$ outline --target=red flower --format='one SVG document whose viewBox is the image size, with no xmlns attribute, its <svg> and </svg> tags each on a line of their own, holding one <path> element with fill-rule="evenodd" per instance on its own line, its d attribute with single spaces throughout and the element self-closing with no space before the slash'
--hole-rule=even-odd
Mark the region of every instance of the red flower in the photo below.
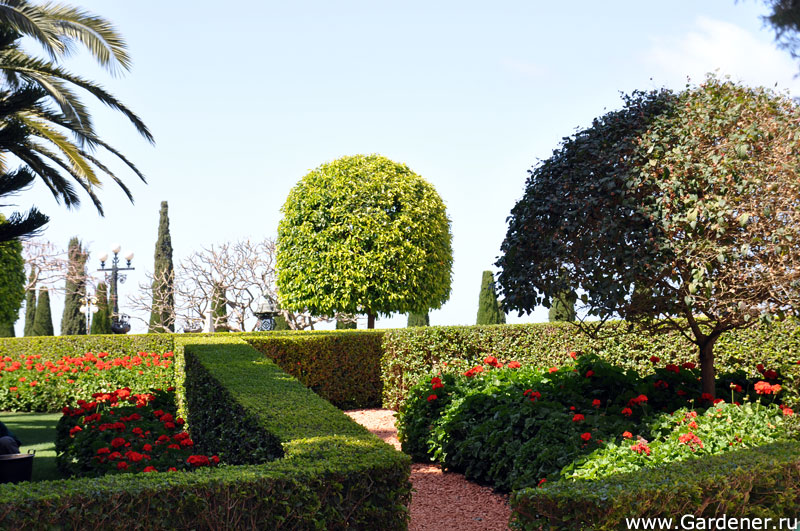
<svg viewBox="0 0 800 531">
<path fill-rule="evenodd" d="M 442 383 L 441 378 L 437 377 L 435 377 L 431 379 L 432 389 L 434 389 L 443 388 L 444 386 Z"/>
<path fill-rule="evenodd" d="M 142 472 L 144 473 L 153 472 L 157 472 L 157 469 L 153 466 L 148 466 L 144 468 Z"/>
<path fill-rule="evenodd" d="M 192 440 L 187 438 L 180 441 L 180 446 L 185 447 L 189 447 L 193 446 L 193 442 Z"/>
<path fill-rule="evenodd" d="M 757 368 L 757 371 L 763 374 L 765 370 L 765 368 L 763 364 L 759 363 L 756 368 Z"/>
<path fill-rule="evenodd" d="M 576 359 L 577 357 L 577 353 L 573 351 L 569 353 L 569 355 L 572 359 Z"/>
<path fill-rule="evenodd" d="M 13 391 L 17 391 L 18 389 L 18 387 L 14 386 L 8 388 L 10 389 L 8 390 Z"/>
<path fill-rule="evenodd" d="M 170 449 L 180 450 L 180 446 L 177 444 L 173 444 L 175 443 L 168 445 L 167 448 Z"/>
<path fill-rule="evenodd" d="M 662 380 L 659 380 L 654 383 L 655 388 L 660 389 L 666 389 L 669 387 L 668 383 Z"/>
<path fill-rule="evenodd" d="M 572 422 L 579 422 L 584 420 L 584 415 L 580 414 L 575 414 L 573 417 Z"/>
<path fill-rule="evenodd" d="M 599 408 L 601 404 L 601 401 L 598 399 L 594 399 L 592 402 L 592 406 L 596 408 Z"/>
<path fill-rule="evenodd" d="M 148 444 L 144 444 L 143 446 L 143 450 L 146 452 L 151 452 L 152 450 L 152 445 Z"/>
<path fill-rule="evenodd" d="M 519 362 L 515 361 L 510 361 L 507 365 L 508 368 L 512 369 L 516 369 L 521 367 L 521 365 Z"/>
<path fill-rule="evenodd" d="M 714 404 L 723 403 L 724 401 L 724 399 L 720 398 L 716 398 L 718 399 L 714 399 L 712 403 Z"/>
<path fill-rule="evenodd" d="M 488 356 L 484 358 L 484 363 L 492 366 L 498 368 L 502 367 L 502 363 L 499 362 L 496 357 L 492 356 Z"/>
<path fill-rule="evenodd" d="M 210 461 L 208 457 L 203 455 L 193 455 L 186 459 L 187 463 L 196 467 L 203 466 L 210 466 Z"/>
<path fill-rule="evenodd" d="M 784 407 L 782 410 L 784 416 L 792 416 L 794 413 L 792 409 L 787 407 Z"/>
<path fill-rule="evenodd" d="M 126 442 L 125 439 L 121 438 L 122 437 L 119 437 L 112 439 L 111 444 L 112 447 L 117 448 L 124 446 Z"/>
<path fill-rule="evenodd" d="M 558 371 L 558 367 L 550 367 L 548 371 L 549 373 L 553 373 Z"/>
<path fill-rule="evenodd" d="M 774 380 L 777 379 L 778 375 L 776 371 L 771 369 L 764 372 L 764 377 L 770 380 Z"/>
<path fill-rule="evenodd" d="M 742 393 L 743 392 L 743 388 L 740 385 L 736 384 L 731 384 L 731 389 L 738 393 Z"/>
<path fill-rule="evenodd" d="M 685 444 L 689 445 L 692 451 L 696 451 L 696 447 L 703 448 L 703 442 L 694 433 L 690 432 L 679 437 L 679 442 Z"/>
<path fill-rule="evenodd" d="M 697 429 L 698 427 L 697 423 L 694 421 L 693 421 L 688 424 L 689 429 L 690 428 L 693 429 Z"/>
<path fill-rule="evenodd" d="M 103 448 L 99 448 L 96 453 L 98 455 L 108 454 L 110 453 L 110 449 L 106 447 L 101 447 Z"/>
<path fill-rule="evenodd" d="M 673 364 L 668 364 L 667 366 L 666 364 L 665 370 L 676 373 L 677 375 L 680 371 L 680 369 L 677 365 Z"/>
<path fill-rule="evenodd" d="M 438 399 L 437 395 L 433 394 L 432 394 L 428 396 L 427 401 L 429 402 L 431 402 Z"/>
<path fill-rule="evenodd" d="M 660 358 L 654 355 L 650 357 L 650 361 L 654 364 L 658 363 L 660 360 Z"/>
<path fill-rule="evenodd" d="M 631 446 L 631 450 L 639 454 L 643 453 L 649 456 L 651 452 L 651 450 L 647 444 L 641 441 L 640 441 L 635 444 Z"/>
<path fill-rule="evenodd" d="M 211 460 L 214 464 L 218 464 L 220 460 L 218 456 L 217 455 L 213 455 L 211 458 Z"/>
<path fill-rule="evenodd" d="M 538 486 L 541 486 L 547 481 L 546 478 L 542 478 L 538 483 Z"/>
<path fill-rule="evenodd" d="M 681 365 L 685 369 L 694 369 L 696 366 L 696 364 L 692 362 L 687 362 Z"/>
<path fill-rule="evenodd" d="M 74 436 L 77 432 L 83 431 L 81 427 L 79 426 L 73 426 L 75 427 L 71 428 L 69 432 L 70 436 Z"/>
<path fill-rule="evenodd" d="M 702 393 L 701 396 L 701 400 L 705 401 L 709 401 L 713 400 L 712 395 L 708 393 Z"/>
<path fill-rule="evenodd" d="M 117 468 L 120 470 L 125 470 L 128 468 L 128 464 L 124 461 L 121 461 L 117 463 Z"/>
<path fill-rule="evenodd" d="M 628 416 L 628 417 L 632 415 L 632 411 L 630 408 L 626 407 L 621 410 L 621 413 L 626 416 Z"/>
<path fill-rule="evenodd" d="M 646 395 L 642 394 L 638 396 L 629 400 L 628 405 L 631 407 L 648 401 L 648 397 Z"/>
<path fill-rule="evenodd" d="M 585 376 L 586 378 L 590 378 L 594 375 L 594 371 L 592 370 L 590 370 L 586 372 Z"/>
<path fill-rule="evenodd" d="M 623 432 L 622 437 L 625 438 L 629 439 L 633 437 L 632 433 L 628 431 L 624 431 L 626 432 Z"/>
<path fill-rule="evenodd" d="M 757 394 L 767 394 L 776 393 L 781 390 L 781 386 L 776 384 L 777 385 L 772 385 L 765 381 L 760 381 L 755 384 L 754 388 L 755 388 Z"/>
<path fill-rule="evenodd" d="M 584 433 L 580 435 L 582 436 L 580 436 L 583 441 L 587 441 L 588 442 L 591 438 L 591 433 L 587 432 Z"/>
</svg>

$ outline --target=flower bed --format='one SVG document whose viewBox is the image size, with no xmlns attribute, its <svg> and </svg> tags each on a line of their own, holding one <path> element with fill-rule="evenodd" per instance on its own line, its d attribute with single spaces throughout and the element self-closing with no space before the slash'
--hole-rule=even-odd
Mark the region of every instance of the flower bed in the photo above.
<svg viewBox="0 0 800 531">
<path fill-rule="evenodd" d="M 97 392 L 108 392 L 125 387 L 132 389 L 134 393 L 142 393 L 152 388 L 165 388 L 174 384 L 172 362 L 173 352 L 153 353 L 139 352 L 134 355 L 110 355 L 106 352 L 96 353 L 88 352 L 83 355 L 75 356 L 64 355 L 54 360 L 43 358 L 42 354 L 25 354 L 0 357 L 0 410 L 19 411 L 51 411 Z"/>
<path fill-rule="evenodd" d="M 698 369 L 692 364 L 659 366 L 660 359 L 652 357 L 653 372 L 643 377 L 613 366 L 592 355 L 579 356 L 573 353 L 565 366 L 536 369 L 515 362 L 503 363 L 493 356 L 464 372 L 442 372 L 413 387 L 398 416 L 400 437 L 405 451 L 417 459 L 432 459 L 449 468 L 464 472 L 468 478 L 491 484 L 503 492 L 533 486 L 567 477 L 594 478 L 625 470 L 765 444 L 792 436 L 790 425 L 794 417 L 793 409 L 781 405 L 781 373 L 760 366 L 761 379 L 750 378 L 742 371 L 719 375 L 716 401 L 701 392 Z M 696 414 L 703 415 L 684 422 L 684 418 Z M 732 404 L 721 405 L 726 396 Z"/>
<path fill-rule="evenodd" d="M 77 400 L 78 407 L 64 407 L 63 416 L 58 423 L 56 445 L 58 468 L 66 477 L 95 477 L 113 473 L 191 470 L 200 467 L 216 466 L 219 462 L 218 456 L 197 454 L 191 437 L 183 428 L 185 421 L 176 415 L 175 394 L 171 388 L 166 391 L 157 390 L 147 393 L 132 393 L 128 387 L 109 393 L 94 393 L 91 402 Z"/>
</svg>

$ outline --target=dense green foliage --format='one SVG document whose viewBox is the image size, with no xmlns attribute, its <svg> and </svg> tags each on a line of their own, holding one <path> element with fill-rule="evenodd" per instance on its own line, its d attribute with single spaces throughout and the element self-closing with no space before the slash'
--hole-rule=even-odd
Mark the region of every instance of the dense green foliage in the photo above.
<svg viewBox="0 0 800 531">
<path fill-rule="evenodd" d="M 68 254 L 67 275 L 65 287 L 65 300 L 60 329 L 60 335 L 83 335 L 87 333 L 86 326 L 86 315 L 80 312 L 82 298 L 86 296 L 86 262 L 88 258 L 88 254 L 77 237 L 72 237 L 68 245 Z"/>
<path fill-rule="evenodd" d="M 275 316 L 274 321 L 275 319 L 275 324 L 274 331 L 284 331 L 291 330 L 286 319 L 283 315 L 279 313 Z"/>
<path fill-rule="evenodd" d="M 650 356 L 658 356 L 664 362 L 679 365 L 695 360 L 692 344 L 677 332 L 651 334 L 639 333 L 623 334 L 595 339 L 580 333 L 572 324 L 547 323 L 525 325 L 438 327 L 388 330 L 384 336 L 382 366 L 383 406 L 396 410 L 400 407 L 410 388 L 429 374 L 444 370 L 449 366 L 465 370 L 481 362 L 487 356 L 516 360 L 522 363 L 547 367 L 562 364 L 569 351 L 596 352 L 599 356 L 617 366 L 645 374 L 651 367 Z M 743 370 L 754 376 L 753 368 L 760 364 L 768 365 L 783 374 L 787 381 L 785 401 L 792 406 L 800 406 L 800 355 L 800 327 L 793 320 L 731 332 L 721 337 L 716 346 L 717 367 L 721 371 Z"/>
<path fill-rule="evenodd" d="M 0 322 L 0 338 L 5 337 L 15 337 L 15 331 L 13 323 L 4 322 Z"/>
<path fill-rule="evenodd" d="M 225 288 L 220 283 L 214 283 L 211 298 L 211 309 L 212 321 L 215 332 L 227 332 L 229 331 L 227 323 L 227 304 Z"/>
<path fill-rule="evenodd" d="M 575 307 L 575 298 L 569 293 L 563 293 L 554 296 L 551 306 L 548 312 L 548 321 L 553 322 L 570 322 L 575 321 L 576 316 Z"/>
<path fill-rule="evenodd" d="M 36 304 L 36 287 L 34 282 L 35 276 L 35 271 L 32 270 L 29 277 L 28 290 L 25 296 L 25 309 L 24 336 L 29 336 L 33 335 L 33 328 L 35 320 Z"/>
<path fill-rule="evenodd" d="M 202 370 L 227 390 L 227 395 L 248 413 L 244 418 L 256 418 L 260 428 L 280 439 L 286 457 L 269 463 L 252 466 L 230 466 L 214 470 L 198 470 L 192 473 L 172 472 L 134 475 L 130 474 L 24 485 L 0 485 L 0 511 L 5 525 L 16 528 L 47 527 L 82 527 L 89 521 L 98 526 L 117 527 L 123 521 L 128 529 L 230 529 L 234 528 L 367 529 L 379 522 L 384 529 L 406 529 L 409 495 L 409 459 L 382 442 L 266 360 L 263 356 L 236 338 L 176 337 L 175 350 L 199 363 L 186 378 L 187 391 L 194 383 L 194 377 Z M 223 421 L 236 424 L 241 417 L 227 414 Z M 188 416 L 203 417 L 204 412 L 190 411 Z"/>
<path fill-rule="evenodd" d="M 566 138 L 552 156 L 531 170 L 524 196 L 512 211 L 498 266 L 502 269 L 499 278 L 507 308 L 530 312 L 539 302 L 548 305 L 555 294 L 579 292 L 585 312 L 603 321 L 618 315 L 630 323 L 640 321 L 655 327 L 680 328 L 694 339 L 707 393 L 714 390 L 714 345 L 721 335 L 733 329 L 750 327 L 755 319 L 767 320 L 800 313 L 800 286 L 797 282 L 796 264 L 800 256 L 800 212 L 795 208 L 800 194 L 796 162 L 800 149 L 800 108 L 788 96 L 760 88 L 751 88 L 709 77 L 700 85 L 676 94 L 668 92 L 636 93 L 625 98 L 625 107 L 596 119 L 591 127 Z M 674 315 L 681 320 L 662 319 Z"/>
<path fill-rule="evenodd" d="M 482 274 L 481 287 L 479 297 L 479 306 L 477 316 L 476 324 L 481 325 L 502 324 L 506 321 L 504 312 L 497 298 L 494 279 L 493 275 L 491 271 L 484 271 Z"/>
<path fill-rule="evenodd" d="M 357 329 L 357 322 L 350 320 L 341 320 L 337 318 L 335 325 L 335 329 L 338 330 Z M 277 326 L 276 329 L 277 331 Z"/>
<path fill-rule="evenodd" d="M 31 334 L 34 336 L 54 336 L 54 330 L 51 313 L 49 294 L 47 287 L 43 287 L 39 289 L 39 294 L 36 306 L 36 311 L 33 328 Z"/>
<path fill-rule="evenodd" d="M 511 528 L 534 531 L 539 529 L 610 530 L 626 528 L 626 518 L 651 517 L 673 518 L 673 527 L 683 515 L 692 515 L 703 519 L 725 517 L 773 518 L 795 518 L 800 508 L 800 442 L 781 442 L 704 458 L 701 467 L 695 460 L 617 475 L 604 480 L 592 481 L 560 481 L 517 491 L 510 497 L 513 511 Z M 695 525 L 702 523 L 698 520 L 688 520 Z"/>
<path fill-rule="evenodd" d="M 13 240 L 0 243 L 0 323 L 9 324 L 13 327 L 19 316 L 19 311 L 25 296 L 25 284 L 24 261 L 22 254 L 22 246 L 19 241 Z M 0 217 L 0 224 L 4 218 Z"/>
<path fill-rule="evenodd" d="M 794 412 L 771 404 L 782 403 L 782 382 L 778 373 L 748 379 L 743 371 L 721 375 L 719 391 L 746 406 L 712 405 L 712 399 L 701 392 L 698 369 L 669 364 L 657 367 L 644 377 L 628 373 L 593 356 L 575 354 L 578 360 L 557 367 L 538 369 L 490 356 L 464 374 L 449 371 L 425 380 L 410 390 L 408 398 L 398 415 L 398 433 L 405 452 L 420 460 L 432 459 L 475 480 L 493 485 L 496 489 L 507 491 L 535 485 L 543 479 L 578 478 L 594 479 L 613 474 L 618 460 L 622 471 L 715 454 L 789 438 L 791 431 L 787 421 Z M 710 407 L 714 410 L 704 416 L 682 409 L 687 403 L 701 411 Z M 626 438 L 638 437 L 644 448 L 634 448 Z M 761 399 L 770 407 L 746 403 Z M 765 395 L 761 386 L 769 387 Z M 721 423 L 715 417 L 726 417 Z"/>
<path fill-rule="evenodd" d="M 91 334 L 111 334 L 111 313 L 109 308 L 108 293 L 108 289 L 104 281 L 97 284 L 95 295 L 97 299 L 97 306 L 98 310 L 93 316 L 91 322 L 90 330 Z"/>
<path fill-rule="evenodd" d="M 174 332 L 175 311 L 174 304 L 174 282 L 173 251 L 169 229 L 168 206 L 167 201 L 162 201 L 159 216 L 158 237 L 155 245 L 153 282 L 151 287 L 152 291 L 152 302 L 149 329 L 150 333 L 159 332 Z"/>
<path fill-rule="evenodd" d="M 407 328 L 408 327 L 430 326 L 430 321 L 428 312 L 422 313 L 418 313 L 412 312 L 408 314 Z"/>
<path fill-rule="evenodd" d="M 291 191 L 282 209 L 284 216 L 279 225 L 277 245 L 277 284 L 282 307 L 295 310 L 306 310 L 315 315 L 333 315 L 337 313 L 368 314 L 368 328 L 377 314 L 423 312 L 440 307 L 449 298 L 452 263 L 450 223 L 447 217 L 444 204 L 432 185 L 405 166 L 378 155 L 343 157 L 322 165 L 305 176 Z"/>
<path fill-rule="evenodd" d="M 380 367 L 383 332 L 369 331 L 343 332 L 301 333 L 249 336 L 245 340 L 284 370 L 321 396 L 340 408 L 354 408 L 375 407 L 380 405 L 382 390 Z"/>
</svg>

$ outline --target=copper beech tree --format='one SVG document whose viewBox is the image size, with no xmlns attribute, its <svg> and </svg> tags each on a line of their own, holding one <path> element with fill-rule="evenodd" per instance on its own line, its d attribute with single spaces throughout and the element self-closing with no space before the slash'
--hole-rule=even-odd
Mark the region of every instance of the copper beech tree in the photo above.
<svg viewBox="0 0 800 531">
<path fill-rule="evenodd" d="M 704 393 L 715 394 L 713 346 L 724 332 L 798 314 L 800 307 L 800 176 L 797 169 L 800 152 L 800 109 L 790 98 L 768 89 L 747 87 L 710 76 L 700 85 L 676 94 L 666 90 L 628 95 L 623 108 L 596 119 L 591 126 L 565 139 L 552 156 L 531 169 L 524 197 L 512 210 L 500 260 L 499 281 L 507 308 L 529 313 L 538 303 L 550 307 L 556 293 L 577 297 L 581 327 L 589 333 L 628 331 L 634 323 L 639 331 L 677 330 L 697 346 Z M 616 317 L 624 320 L 629 326 L 602 326 Z"/>
</svg>

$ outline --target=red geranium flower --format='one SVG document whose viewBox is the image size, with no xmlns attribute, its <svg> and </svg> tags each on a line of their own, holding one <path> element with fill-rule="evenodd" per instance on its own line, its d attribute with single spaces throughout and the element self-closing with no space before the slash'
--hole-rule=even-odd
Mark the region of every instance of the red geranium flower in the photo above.
<svg viewBox="0 0 800 531">
<path fill-rule="evenodd" d="M 74 436 L 77 432 L 83 431 L 81 427 L 79 426 L 73 426 L 75 427 L 71 428 L 69 432 L 70 436 Z"/>
<path fill-rule="evenodd" d="M 122 437 L 119 437 L 112 439 L 111 444 L 112 447 L 117 448 L 124 446 L 126 442 L 125 439 L 121 438 Z"/>
<path fill-rule="evenodd" d="M 117 468 L 120 470 L 125 470 L 128 468 L 128 464 L 124 461 L 121 461 L 117 463 Z"/>
<path fill-rule="evenodd" d="M 515 361 L 510 361 L 507 365 L 508 368 L 512 369 L 516 369 L 521 367 L 521 365 L 519 362 Z"/>
<path fill-rule="evenodd" d="M 582 436 L 580 436 L 583 441 L 589 441 L 591 438 L 591 433 L 587 432 L 584 433 L 580 435 Z"/>
<path fill-rule="evenodd" d="M 538 483 L 538 486 L 541 486 L 542 485 L 547 481 L 546 478 L 542 478 Z"/>
<path fill-rule="evenodd" d="M 558 371 L 558 367 L 550 367 L 548 371 L 549 373 L 553 373 Z"/>
<path fill-rule="evenodd" d="M 592 402 L 592 406 L 596 408 L 599 408 L 601 404 L 601 401 L 598 399 L 594 399 Z"/>
<path fill-rule="evenodd" d="M 153 466 L 148 466 L 143 469 L 144 474 L 145 473 L 152 472 L 157 472 L 157 469 Z"/>
<path fill-rule="evenodd" d="M 577 357 L 577 353 L 573 351 L 569 353 L 569 355 L 572 359 L 576 359 Z"/>
<path fill-rule="evenodd" d="M 658 363 L 660 360 L 660 358 L 654 355 L 650 357 L 650 361 L 654 364 Z"/>
<path fill-rule="evenodd" d="M 580 414 L 575 414 L 573 417 L 572 422 L 579 422 L 584 420 L 584 415 Z"/>
<path fill-rule="evenodd" d="M 702 393 L 701 396 L 701 400 L 707 401 L 711 401 L 713 399 L 711 394 L 707 393 Z"/>
<path fill-rule="evenodd" d="M 641 441 L 640 441 L 635 444 L 631 446 L 631 450 L 639 454 L 643 453 L 649 456 L 651 452 L 651 450 L 647 444 Z"/>
<path fill-rule="evenodd" d="M 767 370 L 763 373 L 765 378 L 770 379 L 768 380 L 773 380 L 777 379 L 778 375 L 776 371 L 771 369 Z"/>
<path fill-rule="evenodd" d="M 680 372 L 680 368 L 677 365 L 673 364 L 669 364 L 664 368 L 668 371 L 673 372 L 677 374 Z"/>
<path fill-rule="evenodd" d="M 629 439 L 633 437 L 632 433 L 628 431 L 624 431 L 622 435 L 623 438 L 627 438 Z"/>
<path fill-rule="evenodd" d="M 784 416 L 792 416 L 794 413 L 792 409 L 787 407 L 784 407 L 782 410 Z"/>
<path fill-rule="evenodd" d="M 692 362 L 687 362 L 681 365 L 685 369 L 694 369 L 696 366 L 696 364 Z"/>
<path fill-rule="evenodd" d="M 586 372 L 585 376 L 586 378 L 590 378 L 594 375 L 594 371 L 592 370 L 590 370 Z"/>
<path fill-rule="evenodd" d="M 433 394 L 432 394 L 428 396 L 427 401 L 430 402 L 438 399 L 437 395 Z"/>
<path fill-rule="evenodd" d="M 626 407 L 621 410 L 621 413 L 626 416 L 630 416 L 632 415 L 632 411 L 630 408 Z"/>
</svg>

